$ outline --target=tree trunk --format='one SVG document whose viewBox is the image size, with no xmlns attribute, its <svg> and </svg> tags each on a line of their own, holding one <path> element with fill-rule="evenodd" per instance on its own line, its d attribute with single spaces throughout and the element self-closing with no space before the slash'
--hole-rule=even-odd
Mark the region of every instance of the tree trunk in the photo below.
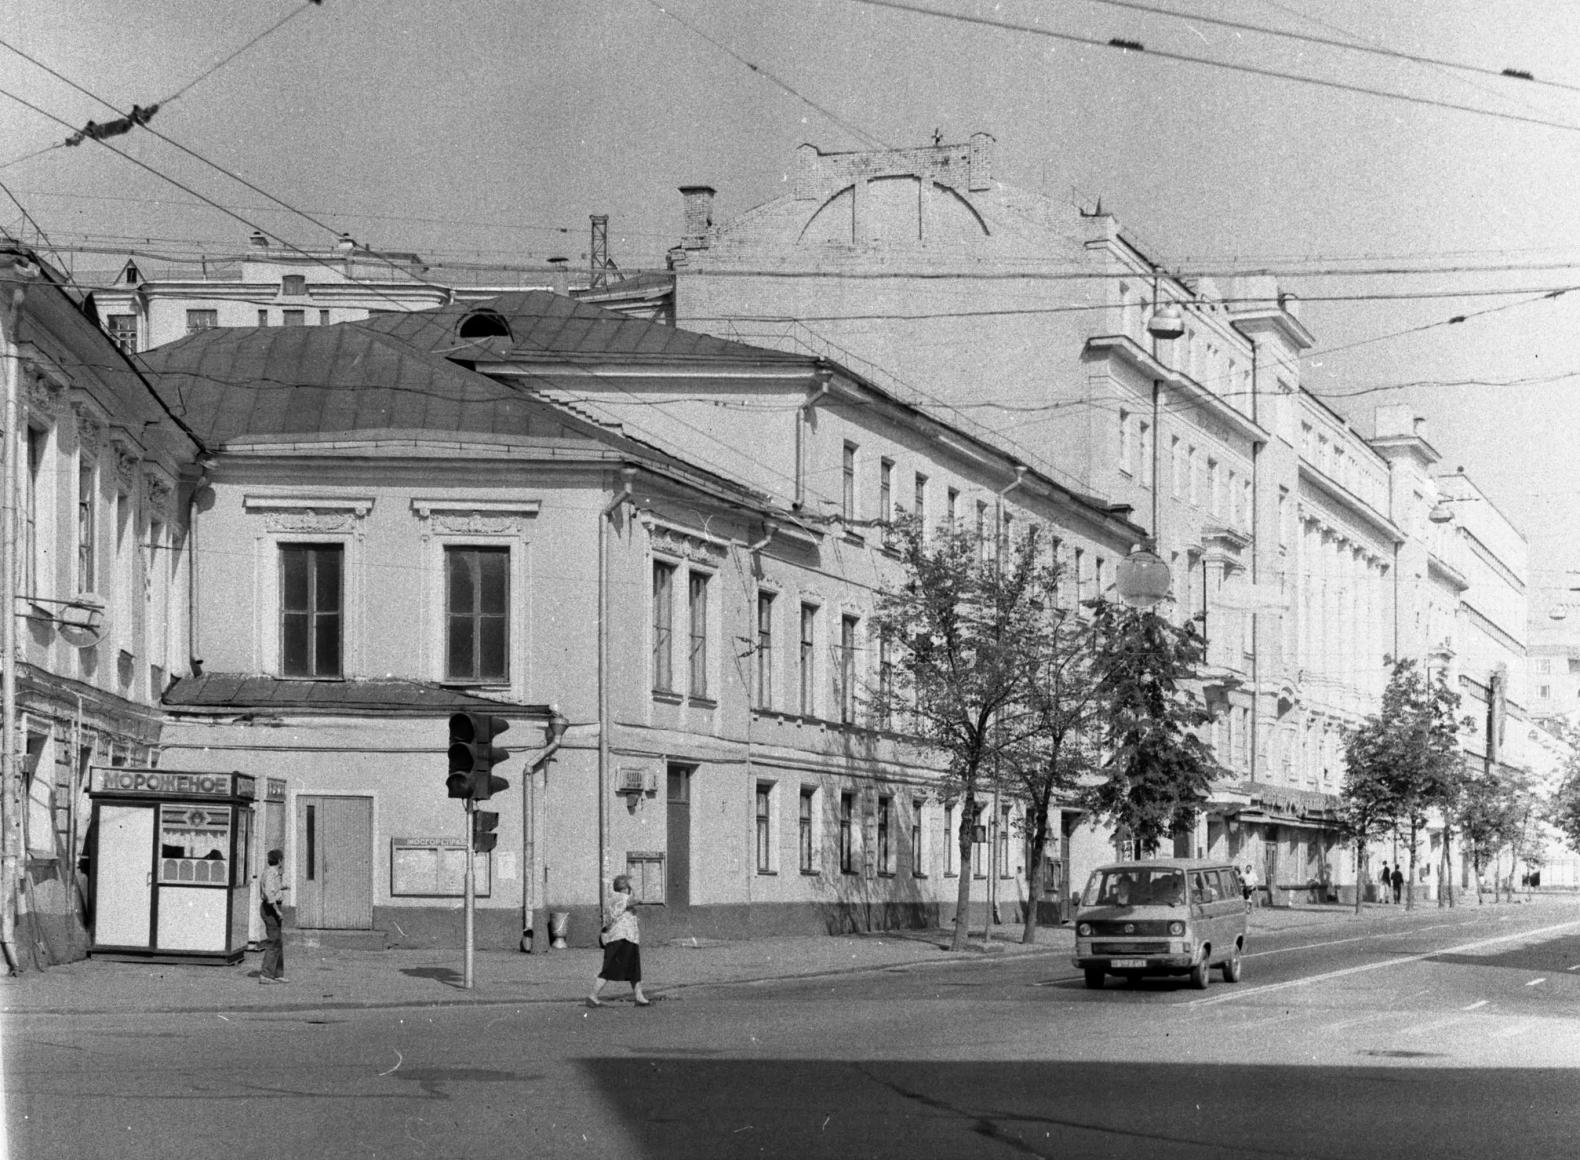
<svg viewBox="0 0 1580 1160">
<path fill-rule="evenodd" d="M 1414 909 L 1414 892 L 1417 876 L 1417 855 L 1418 825 L 1413 818 L 1410 825 L 1409 860 L 1409 871 L 1406 877 L 1405 888 L 1405 907 L 1407 912 Z"/>
<path fill-rule="evenodd" d="M 1028 898 L 1022 937 L 1023 946 L 1035 943 L 1038 924 L 1038 905 L 1043 892 L 1043 879 L 1047 865 L 1044 853 L 1047 837 L 1049 812 L 1047 806 L 1031 805 L 1031 840 L 1028 854 L 1027 881 Z"/>
<path fill-rule="evenodd" d="M 1479 844 L 1474 847 L 1472 856 L 1473 874 L 1475 879 L 1476 895 L 1478 906 L 1485 904 L 1481 884 L 1483 865 L 1481 848 Z"/>
<path fill-rule="evenodd" d="M 1364 883 L 1361 875 L 1362 871 L 1362 856 L 1364 839 L 1357 836 L 1354 849 L 1355 912 L 1358 916 L 1362 911 L 1362 902 L 1364 891 Z"/>
<path fill-rule="evenodd" d="M 957 906 L 950 948 L 953 952 L 966 949 L 969 937 L 969 910 L 971 887 L 971 849 L 976 821 L 974 795 L 968 794 L 964 799 L 961 819 L 957 840 L 959 851 Z"/>
<path fill-rule="evenodd" d="M 1454 907 L 1451 845 L 1452 833 L 1451 827 L 1445 824 L 1442 862 L 1440 867 L 1439 908 L 1446 906 L 1450 908 Z"/>
</svg>

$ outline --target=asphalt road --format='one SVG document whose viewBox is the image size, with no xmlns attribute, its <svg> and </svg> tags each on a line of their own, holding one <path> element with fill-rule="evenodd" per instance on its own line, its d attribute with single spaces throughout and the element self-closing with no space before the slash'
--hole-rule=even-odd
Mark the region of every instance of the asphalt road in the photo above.
<svg viewBox="0 0 1580 1160">
<path fill-rule="evenodd" d="M 1566 1158 L 1580 1155 L 1580 916 L 1570 908 L 1469 908 L 1288 931 L 1257 939 L 1239 985 L 1215 980 L 1205 993 L 1170 980 L 1089 990 L 1063 957 L 1034 955 L 758 985 L 701 986 L 670 994 L 644 1011 L 620 1002 L 596 1011 L 559 1002 L 486 1006 L 169 1015 L 11 1016 L 5 1025 L 5 1088 L 13 1158 L 421 1157 L 1099 1157 Z"/>
</svg>

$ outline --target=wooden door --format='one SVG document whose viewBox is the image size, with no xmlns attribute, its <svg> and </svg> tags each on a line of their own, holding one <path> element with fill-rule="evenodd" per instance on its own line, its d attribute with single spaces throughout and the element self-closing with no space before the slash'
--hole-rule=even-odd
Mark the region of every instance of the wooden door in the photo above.
<svg viewBox="0 0 1580 1160">
<path fill-rule="evenodd" d="M 295 924 L 303 929 L 372 929 L 372 798 L 303 795 L 298 797 L 294 897 L 287 897 L 287 904 L 295 906 Z"/>
<path fill-rule="evenodd" d="M 667 808 L 666 907 L 685 910 L 690 904 L 690 789 L 692 769 L 686 766 L 669 765 L 667 776 Z"/>
</svg>

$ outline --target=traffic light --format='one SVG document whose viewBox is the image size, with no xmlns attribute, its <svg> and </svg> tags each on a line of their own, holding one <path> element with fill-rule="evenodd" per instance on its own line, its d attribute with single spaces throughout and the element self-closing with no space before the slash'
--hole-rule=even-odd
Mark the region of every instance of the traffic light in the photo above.
<svg viewBox="0 0 1580 1160">
<path fill-rule="evenodd" d="M 494 832 L 498 828 L 499 818 L 498 812 L 479 810 L 472 812 L 472 836 L 474 853 L 485 853 L 493 851 L 498 841 L 498 834 Z"/>
<path fill-rule="evenodd" d="M 508 781 L 492 775 L 493 764 L 509 758 L 508 751 L 493 745 L 493 738 L 509 728 L 507 720 L 485 714 L 455 713 L 450 718 L 449 776 L 446 783 L 449 796 L 467 798 L 476 801 L 488 800 L 495 793 L 508 788 Z"/>
</svg>

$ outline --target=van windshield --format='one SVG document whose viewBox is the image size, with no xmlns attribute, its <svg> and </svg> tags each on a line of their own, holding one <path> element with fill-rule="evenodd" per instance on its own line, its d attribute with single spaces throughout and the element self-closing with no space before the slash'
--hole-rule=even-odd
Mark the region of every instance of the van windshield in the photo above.
<svg viewBox="0 0 1580 1160">
<path fill-rule="evenodd" d="M 1186 898 L 1184 873 L 1177 869 L 1153 869 L 1142 867 L 1129 867 L 1096 872 L 1092 875 L 1082 899 L 1083 906 L 1184 905 Z"/>
</svg>

